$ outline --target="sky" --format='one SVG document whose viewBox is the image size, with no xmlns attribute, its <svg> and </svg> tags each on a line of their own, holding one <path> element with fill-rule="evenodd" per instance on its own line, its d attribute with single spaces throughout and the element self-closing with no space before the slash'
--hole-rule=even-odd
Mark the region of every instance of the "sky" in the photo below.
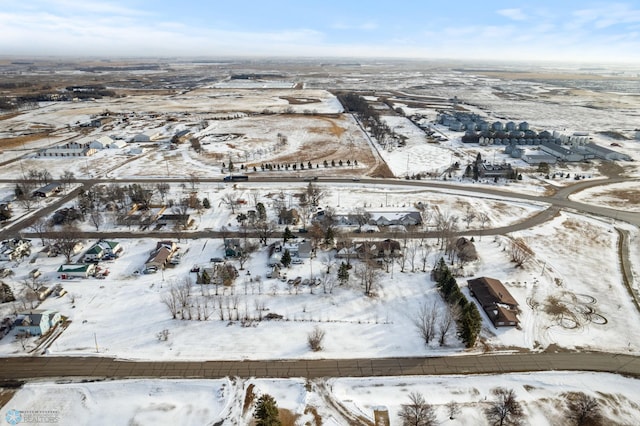
<svg viewBox="0 0 640 426">
<path fill-rule="evenodd" d="M 640 1 L 541 0 L 531 1 L 423 1 L 269 0 L 218 1 L 198 0 L 171 1 L 145 0 L 0 0 L 0 56 L 96 56 L 129 57 L 133 56 L 192 57 L 253 56 L 412 58 L 433 59 L 562 60 L 588 62 L 640 62 Z"/>
</svg>

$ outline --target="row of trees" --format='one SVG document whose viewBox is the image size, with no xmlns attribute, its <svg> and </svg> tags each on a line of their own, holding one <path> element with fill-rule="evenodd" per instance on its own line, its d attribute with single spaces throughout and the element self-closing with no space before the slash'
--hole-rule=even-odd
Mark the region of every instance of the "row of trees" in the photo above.
<svg viewBox="0 0 640 426">
<path fill-rule="evenodd" d="M 525 411 L 513 389 L 499 387 L 492 390 L 493 399 L 485 404 L 484 413 L 490 425 L 497 426 L 515 426 L 523 424 L 525 417 Z M 602 416 L 598 400 L 581 392 L 571 392 L 560 395 L 564 398 L 565 410 L 564 414 L 567 422 L 562 424 L 580 426 L 597 426 L 602 424 Z M 434 407 L 426 401 L 423 395 L 413 391 L 409 396 L 409 403 L 402 404 L 398 414 L 404 426 L 433 426 L 439 424 Z M 460 408 L 455 401 L 451 401 L 446 406 L 448 416 L 451 421 L 461 412 Z"/>
<path fill-rule="evenodd" d="M 433 273 L 437 283 L 437 287 L 445 300 L 448 304 L 458 325 L 458 334 L 466 347 L 470 348 L 474 346 L 481 330 L 482 324 L 482 318 L 475 304 L 467 300 L 460 290 L 456 281 L 442 257 L 435 267 Z"/>
</svg>

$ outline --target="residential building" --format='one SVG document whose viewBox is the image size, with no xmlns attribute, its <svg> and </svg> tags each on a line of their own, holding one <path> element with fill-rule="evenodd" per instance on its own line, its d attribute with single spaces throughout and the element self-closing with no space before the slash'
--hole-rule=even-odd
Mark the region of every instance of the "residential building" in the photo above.
<svg viewBox="0 0 640 426">
<path fill-rule="evenodd" d="M 96 270 L 96 265 L 92 263 L 87 264 L 65 264 L 60 266 L 57 271 L 59 274 L 60 279 L 83 278 L 87 278 L 95 274 Z"/>
<path fill-rule="evenodd" d="M 489 318 L 496 327 L 507 326 L 517 326 L 519 322 L 517 318 L 518 308 L 518 304 L 510 293 L 499 280 L 486 277 L 472 279 L 467 281 L 471 295 L 476 298 Z"/>
<path fill-rule="evenodd" d="M 28 334 L 34 336 L 46 334 L 48 331 L 62 320 L 60 313 L 52 310 L 34 310 L 32 311 L 19 313 L 14 325 L 15 328 L 18 334 Z"/>
</svg>

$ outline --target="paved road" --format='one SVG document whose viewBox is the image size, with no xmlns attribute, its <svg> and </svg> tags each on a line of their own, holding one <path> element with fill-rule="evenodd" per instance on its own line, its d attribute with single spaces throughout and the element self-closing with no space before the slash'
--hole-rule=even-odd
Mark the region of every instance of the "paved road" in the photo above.
<svg viewBox="0 0 640 426">
<path fill-rule="evenodd" d="M 210 379 L 227 377 L 290 378 L 400 376 L 427 375 L 478 374 L 547 371 L 585 371 L 608 372 L 640 377 L 640 357 L 627 355 L 587 352 L 561 352 L 557 353 L 536 353 L 469 355 L 423 358 L 397 358 L 330 360 L 279 360 L 257 361 L 156 361 L 129 361 L 98 357 L 17 357 L 0 359 L 0 380 L 25 380 L 41 378 L 74 377 L 91 378 L 197 378 Z"/>
</svg>

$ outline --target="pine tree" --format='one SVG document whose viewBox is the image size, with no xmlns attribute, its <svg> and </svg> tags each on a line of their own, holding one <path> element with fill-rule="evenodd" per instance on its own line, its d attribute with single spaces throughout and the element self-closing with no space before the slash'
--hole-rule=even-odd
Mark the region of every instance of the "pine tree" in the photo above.
<svg viewBox="0 0 640 426">
<path fill-rule="evenodd" d="M 209 209 L 211 207 L 210 202 L 208 199 L 209 198 L 204 198 L 202 204 L 205 209 Z"/>
<path fill-rule="evenodd" d="M 288 249 L 285 249 L 285 251 L 282 256 L 280 261 L 284 267 L 288 267 L 291 263 L 291 257 L 290 253 Z"/>
<path fill-rule="evenodd" d="M 283 242 L 285 242 L 285 243 L 290 239 L 296 238 L 295 237 L 289 227 L 286 227 L 283 234 Z"/>
<path fill-rule="evenodd" d="M 347 283 L 349 279 L 349 269 L 348 265 L 343 262 L 342 262 L 339 268 L 338 273 L 338 279 L 340 283 L 340 285 L 343 285 Z"/>
<path fill-rule="evenodd" d="M 332 227 L 328 227 L 325 233 L 325 238 L 324 240 L 325 244 L 330 245 L 332 245 L 334 242 L 334 233 Z"/>
<path fill-rule="evenodd" d="M 262 221 L 266 219 L 266 210 L 264 205 L 262 202 L 258 202 L 256 205 L 256 210 L 258 215 L 258 219 Z"/>
<path fill-rule="evenodd" d="M 270 394 L 265 394 L 259 398 L 256 404 L 256 409 L 254 413 L 254 417 L 257 421 L 255 426 L 280 426 L 281 424 L 279 416 L 277 404 L 274 398 Z"/>
</svg>

